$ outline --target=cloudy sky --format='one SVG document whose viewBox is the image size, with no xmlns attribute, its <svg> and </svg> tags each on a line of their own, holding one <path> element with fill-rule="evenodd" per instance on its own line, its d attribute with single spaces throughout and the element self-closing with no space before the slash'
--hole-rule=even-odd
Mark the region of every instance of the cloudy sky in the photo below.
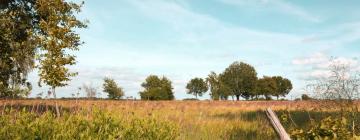
<svg viewBox="0 0 360 140">
<path fill-rule="evenodd" d="M 105 2 L 96 0 L 87 0 L 79 17 L 90 21 L 89 28 L 79 31 L 85 43 L 77 54 L 78 63 L 70 69 L 79 72 L 78 76 L 73 78 L 68 87 L 58 89 L 57 92 L 60 97 L 69 96 L 77 91 L 77 88 L 84 84 L 91 84 L 101 92 L 102 80 L 105 76 L 113 77 L 124 89 L 127 96 L 134 96 L 139 98 L 138 91 L 142 90 L 140 85 L 148 75 L 153 74 L 166 76 L 173 81 L 175 96 L 178 99 L 193 97 L 186 94 L 185 85 L 192 77 L 205 77 L 212 71 L 220 73 L 230 64 L 235 61 L 242 61 L 253 65 L 257 70 L 259 77 L 266 75 L 279 75 L 289 78 L 293 83 L 294 89 L 287 98 L 294 98 L 305 92 L 302 90 L 310 78 L 327 75 L 323 69 L 328 63 L 329 57 L 335 57 L 339 61 L 353 65 L 358 68 L 360 51 L 360 1 L 356 0 L 339 1 L 317 0 L 288 1 L 284 0 L 135 0 L 109 0 Z M 47 87 L 36 87 L 38 79 L 34 71 L 30 76 L 34 86 L 32 97 L 41 92 L 46 93 Z M 203 99 L 210 98 L 205 95 Z"/>
</svg>

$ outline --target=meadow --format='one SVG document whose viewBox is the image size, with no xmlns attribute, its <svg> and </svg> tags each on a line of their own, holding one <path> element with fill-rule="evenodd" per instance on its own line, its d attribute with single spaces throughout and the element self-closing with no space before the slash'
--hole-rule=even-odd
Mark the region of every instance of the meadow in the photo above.
<svg viewBox="0 0 360 140">
<path fill-rule="evenodd" d="M 315 119 L 320 119 L 331 113 L 327 112 L 314 112 L 314 108 L 318 107 L 317 102 L 305 101 L 197 101 L 125 101 L 103 100 L 56 100 L 61 107 L 61 118 L 56 118 L 54 114 L 54 100 L 0 100 L 0 107 L 1 114 L 0 123 L 2 126 L 0 133 L 0 139 L 100 139 L 168 139 L 191 140 L 245 139 L 278 139 L 263 110 L 269 107 L 276 111 L 279 118 L 284 114 L 291 113 L 296 124 L 302 127 L 307 127 L 309 123 L 309 111 Z M 284 124 L 288 130 L 292 126 Z"/>
</svg>

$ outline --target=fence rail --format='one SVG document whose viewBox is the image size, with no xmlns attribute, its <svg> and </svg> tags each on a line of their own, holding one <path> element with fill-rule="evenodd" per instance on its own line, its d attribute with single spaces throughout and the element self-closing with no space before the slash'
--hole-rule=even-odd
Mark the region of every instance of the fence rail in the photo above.
<svg viewBox="0 0 360 140">
<path fill-rule="evenodd" d="M 274 111 L 269 108 L 267 108 L 265 112 L 266 112 L 266 114 L 270 121 L 273 127 L 279 136 L 280 138 L 280 140 L 291 140 L 289 135 L 287 133 L 283 126 L 281 124 L 277 116 L 274 112 Z"/>
</svg>

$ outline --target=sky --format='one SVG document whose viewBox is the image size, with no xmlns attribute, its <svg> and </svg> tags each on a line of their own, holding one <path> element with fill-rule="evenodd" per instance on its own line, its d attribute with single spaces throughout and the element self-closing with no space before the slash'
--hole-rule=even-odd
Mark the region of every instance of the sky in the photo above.
<svg viewBox="0 0 360 140">
<path fill-rule="evenodd" d="M 89 20 L 88 29 L 77 30 L 85 44 L 76 53 L 77 57 L 77 64 L 70 67 L 71 71 L 79 72 L 79 76 L 74 77 L 67 87 L 57 88 L 57 96 L 62 97 L 70 97 L 84 84 L 91 85 L 97 88 L 100 97 L 107 97 L 102 91 L 103 77 L 111 77 L 124 89 L 126 96 L 132 96 L 139 98 L 138 92 L 142 90 L 141 84 L 147 76 L 151 74 L 168 77 L 173 83 L 175 99 L 193 98 L 194 96 L 186 94 L 185 84 L 192 78 L 197 77 L 204 78 L 212 71 L 219 73 L 223 72 L 225 68 L 235 61 L 241 61 L 253 65 L 257 71 L 258 77 L 267 76 L 282 76 L 291 80 L 294 88 L 286 98 L 293 99 L 305 93 L 304 89 L 310 80 L 327 74 L 326 68 L 329 64 L 329 59 L 333 58 L 342 63 L 352 65 L 354 69 L 360 70 L 358 59 L 360 54 L 360 1 L 356 0 L 339 1 L 333 0 L 206 0 L 109 0 L 105 2 L 96 0 L 87 0 L 80 14 L 78 16 L 80 20 Z M 37 87 L 38 78 L 36 70 L 28 76 L 34 87 L 30 97 L 36 97 L 40 92 L 47 93 L 47 86 Z M 208 94 L 200 99 L 209 99 Z M 80 95 L 86 95 L 82 90 Z"/>
</svg>

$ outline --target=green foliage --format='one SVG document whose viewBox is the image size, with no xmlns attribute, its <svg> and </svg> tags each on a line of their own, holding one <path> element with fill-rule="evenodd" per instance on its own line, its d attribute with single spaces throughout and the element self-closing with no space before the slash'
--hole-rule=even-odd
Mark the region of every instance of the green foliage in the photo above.
<svg viewBox="0 0 360 140">
<path fill-rule="evenodd" d="M 275 96 L 278 98 L 280 96 L 284 96 L 284 97 L 291 91 L 293 87 L 292 88 L 292 84 L 290 80 L 282 77 L 280 76 L 274 76 L 272 77 L 276 84 L 276 86 L 277 90 L 275 94 L 272 95 Z"/>
<path fill-rule="evenodd" d="M 275 79 L 274 81 L 271 77 L 263 76 L 265 77 L 261 78 L 257 81 L 257 85 L 256 90 L 257 95 L 264 95 L 267 100 L 271 100 L 271 96 L 276 94 L 278 89 L 277 86 Z"/>
<path fill-rule="evenodd" d="M 302 94 L 301 99 L 304 100 L 311 100 L 312 98 L 306 94 Z"/>
<path fill-rule="evenodd" d="M 205 81 L 201 78 L 195 78 L 190 80 L 186 87 L 187 91 L 188 94 L 192 94 L 196 96 L 196 99 L 198 96 L 202 96 L 204 92 L 205 93 L 208 89 L 208 87 Z"/>
<path fill-rule="evenodd" d="M 118 86 L 116 82 L 115 83 L 114 79 L 106 78 L 105 77 L 103 86 L 104 90 L 103 91 L 107 93 L 108 93 L 108 97 L 111 99 L 119 99 L 124 96 L 124 93 L 122 88 Z"/>
<path fill-rule="evenodd" d="M 71 65 L 75 64 L 75 56 L 68 54 L 68 52 L 78 50 L 78 46 L 82 44 L 79 35 L 75 33 L 75 29 L 87 27 L 84 23 L 78 20 L 74 14 L 80 12 L 81 5 L 61 0 L 6 0 L 1 2 L 0 9 L 0 21 L 1 19 L 0 29 L 0 97 L 18 97 L 22 96 L 17 89 L 23 89 L 21 93 L 31 89 L 26 81 L 27 74 L 35 67 L 35 57 L 39 60 L 40 81 L 45 83 L 53 88 L 67 85 L 63 82 L 70 81 L 69 77 L 73 76 L 77 73 L 71 73 L 64 65 Z"/>
<path fill-rule="evenodd" d="M 75 114 L 66 114 L 59 118 L 58 118 L 50 112 L 40 115 L 35 114 L 24 111 L 16 113 L 12 112 L 7 112 L 7 114 L 0 116 L 0 125 L 2 126 L 0 129 L 0 139 L 51 139 L 55 140 L 72 139 L 120 139 L 135 140 L 142 139 L 165 140 L 171 140 L 176 139 L 179 135 L 179 127 L 171 122 L 159 120 L 154 118 L 138 118 L 134 117 L 130 119 L 126 119 L 113 114 L 95 109 L 95 111 L 91 112 Z"/>
<path fill-rule="evenodd" d="M 42 17 L 39 24 L 40 31 L 34 33 L 36 34 L 35 38 L 36 42 L 40 47 L 41 52 L 39 56 L 40 65 L 39 68 L 40 83 L 43 82 L 53 88 L 58 87 L 66 86 L 68 84 L 66 82 L 70 80 L 70 77 L 74 76 L 77 74 L 68 71 L 70 70 L 64 66 L 69 65 L 73 65 L 76 63 L 75 56 L 66 52 L 78 50 L 81 44 L 79 35 L 75 33 L 75 29 L 80 28 L 85 28 L 86 26 L 83 22 L 79 21 L 73 14 L 80 12 L 81 5 L 73 3 L 69 3 L 62 0 L 37 0 L 36 5 L 36 9 L 40 17 Z"/>
<path fill-rule="evenodd" d="M 0 83 L 0 97 L 23 97 L 24 95 L 18 94 L 17 88 L 27 88 L 28 83 L 26 81 L 27 74 L 34 68 L 34 59 L 36 51 L 36 45 L 32 41 L 32 34 L 30 34 L 31 31 L 36 30 L 38 18 L 36 18 L 36 14 L 33 8 L 35 4 L 35 0 L 13 0 L 11 1 L 2 1 L 0 8 L 0 22 L 1 20 L 0 29 Z"/>
<path fill-rule="evenodd" d="M 146 78 L 145 82 L 140 85 L 144 88 L 144 91 L 140 92 L 141 99 L 144 100 L 173 100 L 174 98 L 173 92 L 173 88 L 171 84 L 171 81 L 165 77 L 159 78 L 159 77 L 155 75 L 151 75 Z"/>
<path fill-rule="evenodd" d="M 309 139 L 313 140 L 332 139 L 356 139 L 352 135 L 351 131 L 349 129 L 349 124 L 346 118 L 342 117 L 340 118 L 336 118 L 328 117 L 324 119 L 318 124 L 309 129 L 310 130 L 305 131 L 301 129 L 296 129 L 291 132 L 291 136 L 293 139 L 300 140 L 305 140 Z"/>
<path fill-rule="evenodd" d="M 240 96 L 241 96 L 246 99 L 249 99 L 255 88 L 256 87 L 257 73 L 254 67 L 248 64 L 241 62 L 235 62 L 229 66 L 220 76 L 221 81 L 227 86 L 231 89 L 231 94 L 236 96 L 238 101 Z"/>
<path fill-rule="evenodd" d="M 210 95 L 213 100 L 219 100 L 219 99 L 223 100 L 227 100 L 228 96 L 230 96 L 231 91 L 229 87 L 222 82 L 219 75 L 218 76 L 215 72 L 211 72 L 206 79 L 207 82 L 209 86 L 208 86 L 210 90 Z"/>
</svg>

